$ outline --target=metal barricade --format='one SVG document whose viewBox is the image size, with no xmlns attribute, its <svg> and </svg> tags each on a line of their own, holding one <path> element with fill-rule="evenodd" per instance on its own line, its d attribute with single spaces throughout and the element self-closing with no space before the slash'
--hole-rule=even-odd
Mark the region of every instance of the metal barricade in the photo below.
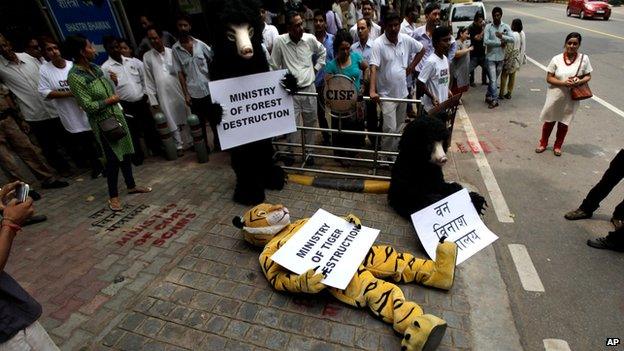
<svg viewBox="0 0 624 351">
<path fill-rule="evenodd" d="M 380 156 L 391 156 L 395 158 L 399 152 L 380 150 L 381 138 L 400 138 L 402 134 L 398 133 L 393 133 L 373 132 L 357 130 L 346 130 L 341 128 L 341 123 L 338 123 L 338 129 L 300 126 L 297 126 L 297 132 L 301 134 L 301 143 L 293 143 L 277 141 L 273 141 L 273 145 L 277 147 L 276 156 L 285 155 L 301 157 L 301 164 L 299 167 L 291 166 L 282 166 L 285 170 L 351 177 L 385 180 L 389 180 L 391 176 L 381 175 L 377 174 L 380 167 L 389 166 L 395 163 L 393 161 L 385 159 L 380 159 Z M 306 140 L 305 131 L 324 132 L 332 134 L 332 137 L 336 133 L 344 134 L 370 136 L 372 145 L 372 149 L 366 148 L 353 148 L 313 144 Z M 365 173 L 338 171 L 315 168 L 307 166 L 309 158 L 341 160 L 358 162 L 371 165 L 369 171 Z M 313 150 L 339 151 L 354 152 L 360 154 L 370 155 L 370 157 L 355 157 L 339 156 L 332 154 L 321 154 Z M 404 103 L 411 103 L 420 104 L 420 100 L 414 99 L 386 98 L 379 98 L 380 101 Z M 314 92 L 297 92 L 293 95 L 306 96 L 312 96 L 318 99 L 318 94 Z M 280 150 L 279 146 L 291 148 L 300 148 L 299 152 L 287 150 Z M 361 96 L 358 101 L 373 101 L 369 96 Z"/>
</svg>

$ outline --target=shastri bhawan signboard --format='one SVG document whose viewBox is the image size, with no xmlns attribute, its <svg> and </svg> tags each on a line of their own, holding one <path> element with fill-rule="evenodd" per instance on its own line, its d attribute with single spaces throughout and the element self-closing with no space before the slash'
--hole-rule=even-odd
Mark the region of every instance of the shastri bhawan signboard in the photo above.
<svg viewBox="0 0 624 351">
<path fill-rule="evenodd" d="M 116 17 L 113 11 L 112 5 L 110 0 L 46 0 L 46 3 L 52 15 L 54 22 L 57 27 L 62 39 L 65 40 L 68 36 L 80 34 L 84 36 L 95 45 L 98 55 L 95 62 L 99 64 L 105 60 L 106 56 L 103 46 L 102 37 L 108 35 L 118 37 L 122 37 L 122 32 Z"/>
</svg>

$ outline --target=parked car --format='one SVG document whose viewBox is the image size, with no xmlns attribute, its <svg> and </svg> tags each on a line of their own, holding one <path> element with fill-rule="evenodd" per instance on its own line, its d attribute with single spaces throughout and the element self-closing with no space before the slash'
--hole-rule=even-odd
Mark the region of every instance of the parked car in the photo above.
<svg viewBox="0 0 624 351">
<path fill-rule="evenodd" d="M 607 2 L 598 0 L 569 0 L 568 5 L 566 11 L 567 16 L 570 16 L 574 14 L 579 16 L 581 19 L 590 18 L 600 17 L 604 20 L 609 20 L 611 13 L 611 6 Z"/>
<path fill-rule="evenodd" d="M 449 22 L 452 27 L 453 33 L 457 33 L 459 28 L 469 26 L 473 22 L 475 14 L 480 11 L 484 16 L 484 20 L 488 21 L 487 20 L 487 13 L 485 10 L 485 5 L 481 2 L 471 2 L 467 3 L 457 3 L 452 5 L 450 9 L 449 16 Z"/>
</svg>

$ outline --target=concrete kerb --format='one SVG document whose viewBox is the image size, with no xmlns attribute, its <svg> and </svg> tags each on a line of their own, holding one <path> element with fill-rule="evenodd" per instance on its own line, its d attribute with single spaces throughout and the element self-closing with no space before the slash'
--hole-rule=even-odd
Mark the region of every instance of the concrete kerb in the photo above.
<svg viewBox="0 0 624 351">
<path fill-rule="evenodd" d="M 293 174 L 288 174 L 288 181 L 297 184 L 343 191 L 366 193 L 382 194 L 387 193 L 390 185 L 390 181 L 346 178 L 339 178 Z"/>
</svg>

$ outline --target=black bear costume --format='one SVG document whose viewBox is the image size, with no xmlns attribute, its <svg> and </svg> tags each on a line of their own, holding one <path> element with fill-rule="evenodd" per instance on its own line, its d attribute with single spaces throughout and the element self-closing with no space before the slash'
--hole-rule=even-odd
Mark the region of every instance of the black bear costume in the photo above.
<svg viewBox="0 0 624 351">
<path fill-rule="evenodd" d="M 210 28 L 215 39 L 212 48 L 214 52 L 214 56 L 211 66 L 211 80 L 218 80 L 266 72 L 270 70 L 266 52 L 262 45 L 263 39 L 262 33 L 263 25 L 260 16 L 260 4 L 254 0 L 214 0 L 207 2 L 208 12 L 211 16 Z M 236 175 L 236 187 L 234 193 L 233 200 L 244 205 L 255 205 L 263 202 L 265 198 L 264 189 L 282 190 L 285 182 L 285 173 L 280 166 L 275 165 L 273 158 L 274 150 L 270 139 L 264 139 L 230 149 L 231 165 Z M 243 52 L 237 42 L 240 38 L 233 29 L 234 27 L 246 29 L 246 34 L 251 43 L 251 48 L 246 48 Z M 217 124 L 221 123 L 222 112 L 221 105 L 213 104 L 213 115 Z"/>
<path fill-rule="evenodd" d="M 449 136 L 449 132 L 444 123 L 437 118 L 429 117 L 421 117 L 409 123 L 402 134 L 399 144 L 399 154 L 392 169 L 390 188 L 388 194 L 389 205 L 399 214 L 406 218 L 410 218 L 411 214 L 416 212 L 462 189 L 461 184 L 445 182 L 441 164 L 434 160 L 435 145 L 443 145 Z M 484 198 L 476 192 L 470 192 L 470 196 L 474 206 L 478 213 L 482 214 L 486 203 Z M 441 163 L 446 161 L 445 149 L 442 153 L 444 159 Z"/>
</svg>

